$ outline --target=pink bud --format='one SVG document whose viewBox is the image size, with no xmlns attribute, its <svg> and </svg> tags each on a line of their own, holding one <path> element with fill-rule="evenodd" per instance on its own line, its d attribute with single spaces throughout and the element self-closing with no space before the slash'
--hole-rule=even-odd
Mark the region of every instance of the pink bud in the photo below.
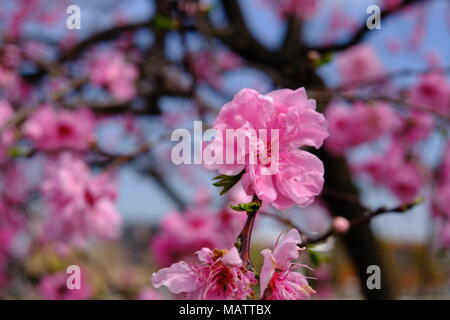
<svg viewBox="0 0 450 320">
<path fill-rule="evenodd" d="M 335 218 L 333 222 L 333 227 L 336 232 L 341 233 L 345 233 L 349 230 L 350 226 L 350 224 L 349 220 L 341 216 L 339 216 Z"/>
</svg>

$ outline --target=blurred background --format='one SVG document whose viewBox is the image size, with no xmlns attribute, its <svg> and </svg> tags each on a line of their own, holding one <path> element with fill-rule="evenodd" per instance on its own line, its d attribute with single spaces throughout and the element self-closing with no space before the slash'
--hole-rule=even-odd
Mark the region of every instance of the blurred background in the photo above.
<svg viewBox="0 0 450 320">
<path fill-rule="evenodd" d="M 10 299 L 171 299 L 169 292 L 153 289 L 149 279 L 155 270 L 191 256 L 199 247 L 231 246 L 243 225 L 242 213 L 231 211 L 228 204 L 249 201 L 239 184 L 223 197 L 210 180 L 218 174 L 195 164 L 175 166 L 169 157 L 175 143 L 170 140 L 171 131 L 182 127 L 192 132 L 194 120 L 202 120 L 205 128 L 210 127 L 219 109 L 243 88 L 252 88 L 264 94 L 276 89 L 305 87 L 329 122 L 330 138 L 317 154 L 325 164 L 325 186 L 322 195 L 309 208 L 293 208 L 281 212 L 269 207 L 257 218 L 252 256 L 260 264 L 259 251 L 273 246 L 289 220 L 312 238 L 328 232 L 334 215 L 354 219 L 380 207 L 391 208 L 423 198 L 423 202 L 405 212 L 380 215 L 341 238 L 333 238 L 302 254 L 302 259 L 315 271 L 306 271 L 316 292 L 314 299 L 447 299 L 450 295 L 448 248 L 450 244 L 450 161 L 448 125 L 450 117 L 450 1 L 440 0 L 243 0 L 239 1 L 199 0 L 77 0 L 0 0 L 0 134 L 1 188 L 0 211 L 0 298 Z M 74 294 L 65 290 L 66 267 L 75 264 L 83 269 L 83 291 Z M 368 265 L 380 265 L 382 277 L 382 290 L 368 290 L 366 283 Z M 380 29 L 367 28 L 368 7 L 374 4 L 381 10 Z M 79 9 L 79 28 L 68 28 L 75 20 Z M 375 170 L 386 170 L 387 174 L 378 180 Z M 373 128 L 369 137 L 363 136 L 365 127 Z"/>
</svg>

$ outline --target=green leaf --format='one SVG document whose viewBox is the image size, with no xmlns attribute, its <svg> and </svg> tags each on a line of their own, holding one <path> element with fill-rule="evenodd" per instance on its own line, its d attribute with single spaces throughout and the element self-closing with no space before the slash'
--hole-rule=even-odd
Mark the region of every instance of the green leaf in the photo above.
<svg viewBox="0 0 450 320">
<path fill-rule="evenodd" d="M 236 205 L 230 205 L 230 206 L 233 210 L 240 211 L 244 211 L 250 213 L 256 213 L 259 209 L 261 205 L 260 201 L 252 201 L 254 202 L 247 203 L 243 203 Z"/>
<path fill-rule="evenodd" d="M 15 146 L 8 149 L 8 156 L 14 158 L 15 158 L 27 155 L 28 151 L 27 149 L 22 147 L 16 146 Z"/>
<path fill-rule="evenodd" d="M 165 16 L 160 14 L 156 16 L 154 20 L 156 27 L 163 29 L 169 29 L 167 30 L 175 29 L 177 26 L 177 21 L 167 16 Z"/>
<path fill-rule="evenodd" d="M 320 252 L 314 250 L 310 248 L 307 248 L 307 252 L 309 255 L 311 262 L 314 267 L 316 267 L 320 266 L 320 264 L 325 262 L 329 262 L 329 257 L 326 255 Z"/>
<path fill-rule="evenodd" d="M 319 59 L 315 60 L 314 61 L 314 67 L 317 68 L 329 63 L 330 62 L 332 61 L 333 57 L 333 53 L 331 52 L 326 52 L 325 54 L 321 55 Z"/>
<path fill-rule="evenodd" d="M 219 180 L 216 182 L 212 184 L 217 187 L 222 187 L 222 189 L 220 193 L 220 195 L 222 195 L 229 191 L 237 182 L 239 182 L 244 172 L 244 170 L 239 173 L 239 174 L 234 176 L 220 175 L 213 178 L 213 180 Z"/>
</svg>

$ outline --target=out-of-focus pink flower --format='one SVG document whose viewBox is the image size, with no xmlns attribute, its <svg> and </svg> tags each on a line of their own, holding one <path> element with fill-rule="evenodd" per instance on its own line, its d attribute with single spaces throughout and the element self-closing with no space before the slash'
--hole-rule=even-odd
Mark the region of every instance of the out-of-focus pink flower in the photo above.
<svg viewBox="0 0 450 320">
<path fill-rule="evenodd" d="M 342 84 L 353 85 L 362 82 L 376 79 L 382 76 L 383 68 L 380 61 L 373 48 L 368 45 L 357 45 L 347 50 L 336 58 L 337 66 L 340 72 Z"/>
<path fill-rule="evenodd" d="M 435 216 L 438 216 L 443 217 L 446 219 L 450 219 L 450 180 L 445 183 L 439 184 L 434 192 L 433 197 L 433 212 Z"/>
<path fill-rule="evenodd" d="M 261 94 L 254 90 L 248 89 L 243 89 L 228 103 L 223 106 L 214 123 L 214 127 L 219 134 L 215 138 L 204 150 L 214 153 L 214 162 L 204 159 L 205 167 L 218 170 L 223 175 L 235 175 L 246 169 L 241 179 L 245 192 L 249 195 L 256 195 L 264 202 L 270 203 L 278 209 L 285 209 L 294 205 L 305 206 L 309 205 L 322 190 L 324 169 L 321 161 L 315 156 L 308 152 L 297 149 L 303 146 L 312 146 L 318 149 L 328 135 L 326 121 L 323 115 L 316 111 L 315 100 L 308 99 L 304 87 L 294 91 L 287 89 L 274 91 L 266 95 Z M 253 141 L 247 142 L 242 146 L 236 136 L 240 133 L 248 137 L 254 137 Z M 226 139 L 228 129 L 233 129 L 236 134 L 232 143 Z M 230 153 L 234 155 L 233 163 L 226 163 Z M 238 160 L 241 156 L 246 159 L 241 165 Z M 266 130 L 267 135 L 261 132 L 261 129 Z M 217 158 L 222 158 L 219 164 Z"/>
<path fill-rule="evenodd" d="M 395 174 L 393 174 L 389 180 L 389 188 L 401 201 L 405 202 L 409 202 L 414 200 L 421 188 L 423 184 L 423 180 L 420 172 L 417 166 L 410 163 L 406 163 L 402 166 L 398 166 Z M 390 170 L 391 172 L 394 170 Z"/>
<path fill-rule="evenodd" d="M 141 289 L 138 296 L 138 300 L 161 300 L 161 296 L 157 291 L 152 288 L 148 287 L 144 287 L 146 288 Z"/>
<path fill-rule="evenodd" d="M 153 239 L 150 246 L 152 256 L 160 266 L 166 266 L 185 258 L 204 247 L 211 248 L 220 247 L 221 243 L 220 235 L 217 232 L 217 218 L 215 214 L 206 208 L 192 208 L 182 213 L 175 212 L 166 216 L 161 223 L 161 230 Z"/>
<path fill-rule="evenodd" d="M 80 109 L 75 111 L 57 110 L 53 107 L 49 105 L 43 105 L 35 112 L 34 112 L 24 125 L 23 131 L 25 136 L 33 142 L 36 148 L 47 151 L 54 151 L 60 149 L 68 149 L 78 151 L 86 150 L 94 140 L 94 132 L 95 120 L 93 115 L 89 109 Z"/>
<path fill-rule="evenodd" d="M 436 188 L 433 195 L 433 214 L 446 220 L 450 220 L 450 142 L 446 147 L 444 154 L 443 159 L 438 171 L 439 175 Z"/>
<path fill-rule="evenodd" d="M 5 223 L 4 219 L 1 219 L 0 221 L 2 224 L 0 227 L 0 257 L 6 257 L 10 252 L 12 242 L 16 234 L 16 229 L 15 227 Z"/>
<path fill-rule="evenodd" d="M 114 205 L 116 197 L 115 186 L 111 180 L 111 176 L 106 173 L 91 177 L 88 167 L 84 162 L 70 154 L 64 153 L 58 158 L 48 164 L 42 184 L 42 192 L 49 209 L 49 215 L 44 226 L 44 239 L 63 245 L 83 246 L 88 238 L 115 239 L 119 235 L 121 218 Z"/>
<path fill-rule="evenodd" d="M 251 286 L 256 283 L 255 275 L 251 272 L 246 270 L 236 248 L 234 247 L 229 250 L 212 250 L 204 248 L 197 252 L 199 263 L 189 264 L 183 261 L 174 264 L 167 268 L 164 268 L 152 275 L 152 282 L 155 287 L 167 286 L 170 291 L 175 294 L 179 294 L 186 299 L 203 300 L 246 300 L 253 292 Z"/>
<path fill-rule="evenodd" d="M 242 63 L 239 57 L 232 53 L 224 51 L 216 52 L 209 50 L 205 50 L 191 55 L 189 61 L 193 72 L 198 79 L 207 83 L 215 88 L 220 88 L 222 85 L 222 73 L 226 72 L 241 66 Z"/>
<path fill-rule="evenodd" d="M 19 66 L 21 62 L 22 59 L 20 50 L 18 46 L 11 44 L 7 44 L 3 46 L 0 60 L 0 64 L 1 64 L 9 68 L 15 68 Z"/>
<path fill-rule="evenodd" d="M 328 299 L 334 295 L 335 289 L 331 282 L 333 275 L 332 270 L 329 264 L 322 264 L 314 270 L 314 276 L 316 280 L 315 291 L 316 289 L 316 297 L 321 300 Z"/>
<path fill-rule="evenodd" d="M 312 16 L 317 12 L 319 1 L 317 0 L 269 0 L 276 8 L 280 15 L 284 16 L 296 16 L 301 19 L 308 18 Z"/>
<path fill-rule="evenodd" d="M 445 183 L 446 182 L 450 182 L 450 142 L 448 142 L 446 147 L 444 151 L 443 161 L 442 162 L 440 170 L 441 176 L 440 175 L 441 182 Z"/>
<path fill-rule="evenodd" d="M 449 220 L 445 220 L 444 222 L 443 220 L 439 230 L 439 239 L 441 246 L 445 248 L 450 249 L 450 222 Z"/>
<path fill-rule="evenodd" d="M 14 142 L 14 134 L 13 130 L 4 128 L 7 123 L 12 118 L 14 114 L 13 110 L 11 106 L 8 102 L 4 100 L 0 100 L 0 127 L 2 131 L 0 137 L 0 161 L 4 161 L 7 157 L 8 149 Z"/>
<path fill-rule="evenodd" d="M 122 53 L 118 52 L 109 52 L 105 53 L 101 53 L 92 59 L 90 66 L 90 81 L 95 84 L 102 86 L 106 86 L 111 92 L 114 97 L 119 101 L 126 101 L 131 99 L 136 93 L 135 84 L 134 84 L 138 76 L 138 71 L 134 65 L 126 61 Z"/>
<path fill-rule="evenodd" d="M 418 194 L 425 182 L 425 176 L 424 167 L 414 159 L 407 156 L 406 151 L 402 145 L 396 141 L 393 141 L 386 153 L 389 157 L 389 161 L 386 161 L 386 155 L 377 155 L 373 156 L 365 163 L 357 167 L 357 171 L 365 172 L 377 183 L 386 187 L 403 202 L 408 202 L 413 201 Z"/>
<path fill-rule="evenodd" d="M 384 9 L 389 10 L 395 9 L 397 7 L 404 1 L 402 0 L 382 0 L 382 4 Z"/>
<path fill-rule="evenodd" d="M 23 168 L 16 162 L 9 162 L 5 167 L 3 176 L 1 177 L 0 184 L 2 192 L 2 196 L 10 202 L 15 204 L 20 203 L 24 200 L 29 190 L 30 189 L 25 176 L 23 173 Z"/>
<path fill-rule="evenodd" d="M 150 245 L 150 249 L 152 256 L 160 266 L 167 266 L 182 259 L 187 259 L 195 252 L 203 248 L 229 247 L 233 245 L 235 239 L 241 230 L 246 218 L 242 213 L 243 221 L 237 212 L 232 213 L 227 211 L 223 211 L 219 213 L 205 206 L 197 206 L 189 208 L 183 213 L 175 212 L 165 216 L 161 224 L 161 229 L 157 235 L 153 238 Z"/>
<path fill-rule="evenodd" d="M 398 132 L 400 137 L 407 143 L 415 143 L 427 138 L 432 131 L 435 123 L 433 115 L 424 112 L 414 111 L 408 113 L 402 117 L 402 124 Z"/>
<path fill-rule="evenodd" d="M 339 103 L 334 103 L 327 107 L 326 116 L 329 126 L 330 137 L 326 140 L 326 147 L 335 154 L 341 154 L 353 147 L 369 142 L 373 141 L 384 134 L 390 133 L 399 128 L 401 124 L 400 119 L 389 105 L 379 102 L 369 105 L 361 102 L 357 102 L 352 107 Z"/>
<path fill-rule="evenodd" d="M 77 288 L 69 289 L 67 283 L 68 278 L 71 274 L 64 272 L 59 272 L 54 274 L 46 275 L 42 278 L 38 286 L 39 293 L 43 299 L 48 300 L 86 300 L 91 298 L 93 294 L 91 286 L 89 284 L 85 271 L 81 268 L 80 279 L 80 287 L 78 290 Z"/>
<path fill-rule="evenodd" d="M 265 249 L 260 253 L 264 256 L 264 260 L 260 276 L 260 289 L 261 297 L 266 300 L 302 300 L 309 299 L 311 294 L 316 293 L 308 284 L 306 277 L 301 273 L 296 271 L 301 265 L 292 262 L 299 257 L 300 248 L 297 246 L 302 242 L 298 230 L 292 229 L 281 238 L 280 238 L 273 251 L 269 249 Z"/>
<path fill-rule="evenodd" d="M 450 110 L 450 83 L 444 75 L 437 73 L 429 73 L 422 76 L 416 86 L 410 89 L 409 96 L 409 100 L 412 105 L 422 108 L 426 108 L 447 114 Z"/>
<path fill-rule="evenodd" d="M 333 228 L 336 232 L 341 233 L 345 233 L 349 230 L 350 226 L 350 224 L 349 220 L 343 217 L 339 216 L 338 216 L 334 218 L 333 223 Z"/>
<path fill-rule="evenodd" d="M 0 88 L 4 88 L 8 91 L 17 91 L 17 88 L 20 84 L 20 79 L 13 69 L 11 70 L 0 65 Z"/>
</svg>

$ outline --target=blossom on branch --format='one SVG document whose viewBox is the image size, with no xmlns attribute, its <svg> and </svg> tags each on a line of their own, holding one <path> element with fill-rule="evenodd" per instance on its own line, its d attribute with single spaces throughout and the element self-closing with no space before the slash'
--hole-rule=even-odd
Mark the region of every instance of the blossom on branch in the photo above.
<svg viewBox="0 0 450 320">
<path fill-rule="evenodd" d="M 257 283 L 253 272 L 246 270 L 236 248 L 234 247 L 229 250 L 213 250 L 204 248 L 197 252 L 199 263 L 187 263 L 183 261 L 173 264 L 170 267 L 162 269 L 152 275 L 152 283 L 157 288 L 165 286 L 173 293 L 181 296 L 187 299 L 198 300 L 244 300 L 254 293 L 251 286 Z"/>
<path fill-rule="evenodd" d="M 322 190 L 324 169 L 321 161 L 315 156 L 310 153 L 299 148 L 308 146 L 320 148 L 324 140 L 328 136 L 327 123 L 324 116 L 316 111 L 316 105 L 314 100 L 308 98 L 304 87 L 296 90 L 285 89 L 276 91 L 263 95 L 252 89 L 243 89 L 228 103 L 223 106 L 214 123 L 214 128 L 221 134 L 206 147 L 212 149 L 216 158 L 228 159 L 231 154 L 235 161 L 231 164 L 224 161 L 206 163 L 206 168 L 218 170 L 222 175 L 236 175 L 243 171 L 242 182 L 245 192 L 249 195 L 255 195 L 264 202 L 271 203 L 275 208 L 285 209 L 295 205 L 306 206 L 312 203 L 314 199 Z M 249 143 L 243 142 L 236 136 L 233 141 L 224 138 L 230 129 L 240 133 L 242 137 L 252 138 L 257 131 L 255 140 L 249 139 Z M 240 154 L 245 161 L 239 163 Z M 255 157 L 255 148 L 259 149 Z"/>
<path fill-rule="evenodd" d="M 302 300 L 309 299 L 311 294 L 316 293 L 309 285 L 305 276 L 296 270 L 300 267 L 305 266 L 292 262 L 298 258 L 300 249 L 297 245 L 301 243 L 300 235 L 296 229 L 292 229 L 279 239 L 273 251 L 269 249 L 265 249 L 260 253 L 264 256 L 264 260 L 260 276 L 260 293 L 262 298 L 266 300 Z"/>
</svg>

